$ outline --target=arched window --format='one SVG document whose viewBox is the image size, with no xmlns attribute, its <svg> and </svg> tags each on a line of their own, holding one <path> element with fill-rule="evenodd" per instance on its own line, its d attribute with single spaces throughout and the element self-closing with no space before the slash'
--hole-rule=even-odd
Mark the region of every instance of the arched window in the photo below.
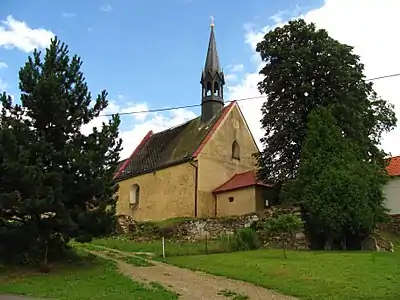
<svg viewBox="0 0 400 300">
<path fill-rule="evenodd" d="M 208 82 L 206 88 L 206 96 L 211 96 L 212 94 L 212 83 L 210 82 Z"/>
<path fill-rule="evenodd" d="M 219 86 L 218 82 L 214 82 L 214 85 L 213 94 L 217 96 L 220 96 L 219 91 Z"/>
<path fill-rule="evenodd" d="M 130 204 L 132 205 L 137 204 L 139 203 L 140 193 L 140 188 L 138 184 L 133 184 L 131 188 L 130 195 Z"/>
<path fill-rule="evenodd" d="M 232 158 L 234 159 L 238 159 L 239 161 L 240 157 L 240 148 L 238 143 L 236 142 L 238 141 L 234 141 L 232 144 Z"/>
</svg>

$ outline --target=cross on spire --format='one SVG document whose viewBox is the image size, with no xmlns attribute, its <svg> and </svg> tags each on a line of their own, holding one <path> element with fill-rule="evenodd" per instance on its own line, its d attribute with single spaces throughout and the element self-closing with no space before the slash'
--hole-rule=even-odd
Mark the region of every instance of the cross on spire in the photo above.
<svg viewBox="0 0 400 300">
<path fill-rule="evenodd" d="M 213 28 L 214 28 L 215 24 L 214 23 L 214 16 L 210 16 L 211 24 L 210 22 L 210 27 Z"/>
</svg>

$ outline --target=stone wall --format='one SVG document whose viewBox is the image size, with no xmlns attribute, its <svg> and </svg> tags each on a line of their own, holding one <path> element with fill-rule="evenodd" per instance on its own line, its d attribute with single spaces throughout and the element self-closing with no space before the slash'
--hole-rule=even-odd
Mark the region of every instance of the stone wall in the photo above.
<svg viewBox="0 0 400 300">
<path fill-rule="evenodd" d="M 225 235 L 233 234 L 235 230 L 242 228 L 246 228 L 251 226 L 255 222 L 256 222 L 261 218 L 255 214 L 251 214 L 249 215 L 241 216 L 237 217 L 215 218 L 206 218 L 186 221 L 179 224 L 179 233 L 181 238 L 189 240 L 196 240 L 203 239 L 206 237 L 213 239 Z"/>
<path fill-rule="evenodd" d="M 263 215 L 251 214 L 240 216 L 213 218 L 201 218 L 181 221 L 163 226 L 159 226 L 155 223 L 149 222 L 134 222 L 130 216 L 118 216 L 118 233 L 130 233 L 133 240 L 150 240 L 159 238 L 162 236 L 184 241 L 197 241 L 206 239 L 216 239 L 226 235 L 232 235 L 237 229 L 252 227 L 258 231 L 261 242 L 266 247 L 271 247 L 280 246 L 281 242 L 280 236 L 269 236 L 264 233 L 261 227 L 262 223 L 277 212 L 275 209 L 266 210 Z M 307 240 L 303 230 L 301 230 L 288 240 L 286 242 L 289 247 L 298 249 L 303 248 L 307 248 Z M 287 211 L 288 213 L 297 212 L 292 209 Z"/>
<path fill-rule="evenodd" d="M 392 215 L 391 217 L 390 215 L 390 220 L 388 223 L 382 224 L 379 226 L 379 230 L 387 232 L 400 236 L 400 215 Z"/>
</svg>

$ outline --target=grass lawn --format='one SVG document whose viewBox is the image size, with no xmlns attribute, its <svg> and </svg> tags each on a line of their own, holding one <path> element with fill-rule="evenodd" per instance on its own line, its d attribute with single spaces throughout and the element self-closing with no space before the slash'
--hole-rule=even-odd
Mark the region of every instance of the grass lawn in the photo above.
<svg viewBox="0 0 400 300">
<path fill-rule="evenodd" d="M 104 299 L 123 300 L 127 299 L 156 300 L 169 300 L 178 299 L 177 295 L 168 291 L 158 284 L 151 284 L 147 286 L 136 282 L 118 272 L 114 263 L 107 261 L 94 258 L 89 259 L 91 255 L 86 255 L 81 262 L 72 264 L 69 266 L 60 266 L 48 274 L 37 274 L 30 272 L 23 273 L 4 270 L 0 272 L 0 294 L 17 294 L 63 300 L 83 300 L 88 299 L 93 300 Z"/>
<path fill-rule="evenodd" d="M 246 281 L 290 295 L 296 296 L 303 299 L 330 299 L 334 300 L 345 299 L 382 299 L 389 300 L 400 299 L 400 240 L 392 239 L 395 243 L 396 253 L 354 252 L 335 252 L 289 251 L 287 260 L 283 259 L 281 250 L 264 250 L 206 255 L 186 256 L 183 255 L 204 254 L 204 243 L 167 243 L 167 257 L 166 262 L 179 266 Z M 116 238 L 96 239 L 93 244 L 100 245 L 128 252 L 153 252 L 160 256 L 161 252 L 161 242 L 141 243 Z M 221 246 L 217 242 L 208 242 L 209 253 Z"/>
<path fill-rule="evenodd" d="M 115 238 L 112 237 L 108 238 L 102 238 L 93 240 L 91 244 L 119 250 L 127 252 L 150 252 L 154 253 L 158 256 L 162 256 L 162 244 L 161 240 L 154 241 L 146 243 L 144 242 L 138 242 L 132 241 L 122 237 L 117 237 Z M 204 242 L 177 242 L 166 240 L 166 256 L 175 256 L 192 255 L 205 254 L 207 249 L 207 253 L 226 252 L 221 248 L 227 246 L 222 244 L 218 241 L 212 240 L 207 242 L 207 248 Z"/>
<path fill-rule="evenodd" d="M 250 282 L 264 287 L 273 289 L 284 294 L 296 296 L 302 299 L 347 299 L 380 299 L 391 300 L 400 299 L 400 252 L 394 253 L 348 252 L 327 252 L 289 251 L 287 260 L 283 260 L 281 250 L 257 250 L 259 251 L 240 252 L 225 254 L 218 254 L 187 257 L 169 257 L 166 262 L 179 266 Z"/>
</svg>

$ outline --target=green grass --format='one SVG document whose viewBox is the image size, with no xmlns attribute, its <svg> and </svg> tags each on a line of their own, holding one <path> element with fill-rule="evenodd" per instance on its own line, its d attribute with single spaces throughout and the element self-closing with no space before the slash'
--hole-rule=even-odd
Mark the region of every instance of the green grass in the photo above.
<svg viewBox="0 0 400 300">
<path fill-rule="evenodd" d="M 178 299 L 178 295 L 165 289 L 162 285 L 151 284 L 146 286 L 134 281 L 118 272 L 114 263 L 99 259 L 92 258 L 90 262 L 87 258 L 91 255 L 86 255 L 85 259 L 81 262 L 68 265 L 54 267 L 52 272 L 47 274 L 6 270 L 2 270 L 0 274 L 0 294 L 17 294 L 63 300 L 95 300 L 102 299 L 106 300 L 110 299 L 117 300 L 133 299 L 152 300 L 164 299 L 169 300 Z"/>
<path fill-rule="evenodd" d="M 329 299 L 333 300 L 346 299 L 380 299 L 391 300 L 400 299 L 400 253 L 342 252 L 330 252 L 288 251 L 288 260 L 283 260 L 281 250 L 260 250 L 254 251 L 191 257 L 168 257 L 167 262 L 178 266 L 207 272 L 217 275 L 224 276 L 249 282 L 303 299 Z"/>
<path fill-rule="evenodd" d="M 108 238 L 94 239 L 90 245 L 101 246 L 109 248 L 115 249 L 126 252 L 149 252 L 154 254 L 160 257 L 162 254 L 162 244 L 161 240 L 154 241 L 146 243 L 141 243 L 130 240 L 125 238 L 117 237 L 112 237 Z M 177 242 L 169 240 L 166 240 L 166 256 L 176 256 L 191 255 L 206 254 L 206 247 L 204 242 Z M 207 253 L 213 253 L 224 252 L 223 246 L 220 241 L 211 240 L 207 242 Z"/>
</svg>

